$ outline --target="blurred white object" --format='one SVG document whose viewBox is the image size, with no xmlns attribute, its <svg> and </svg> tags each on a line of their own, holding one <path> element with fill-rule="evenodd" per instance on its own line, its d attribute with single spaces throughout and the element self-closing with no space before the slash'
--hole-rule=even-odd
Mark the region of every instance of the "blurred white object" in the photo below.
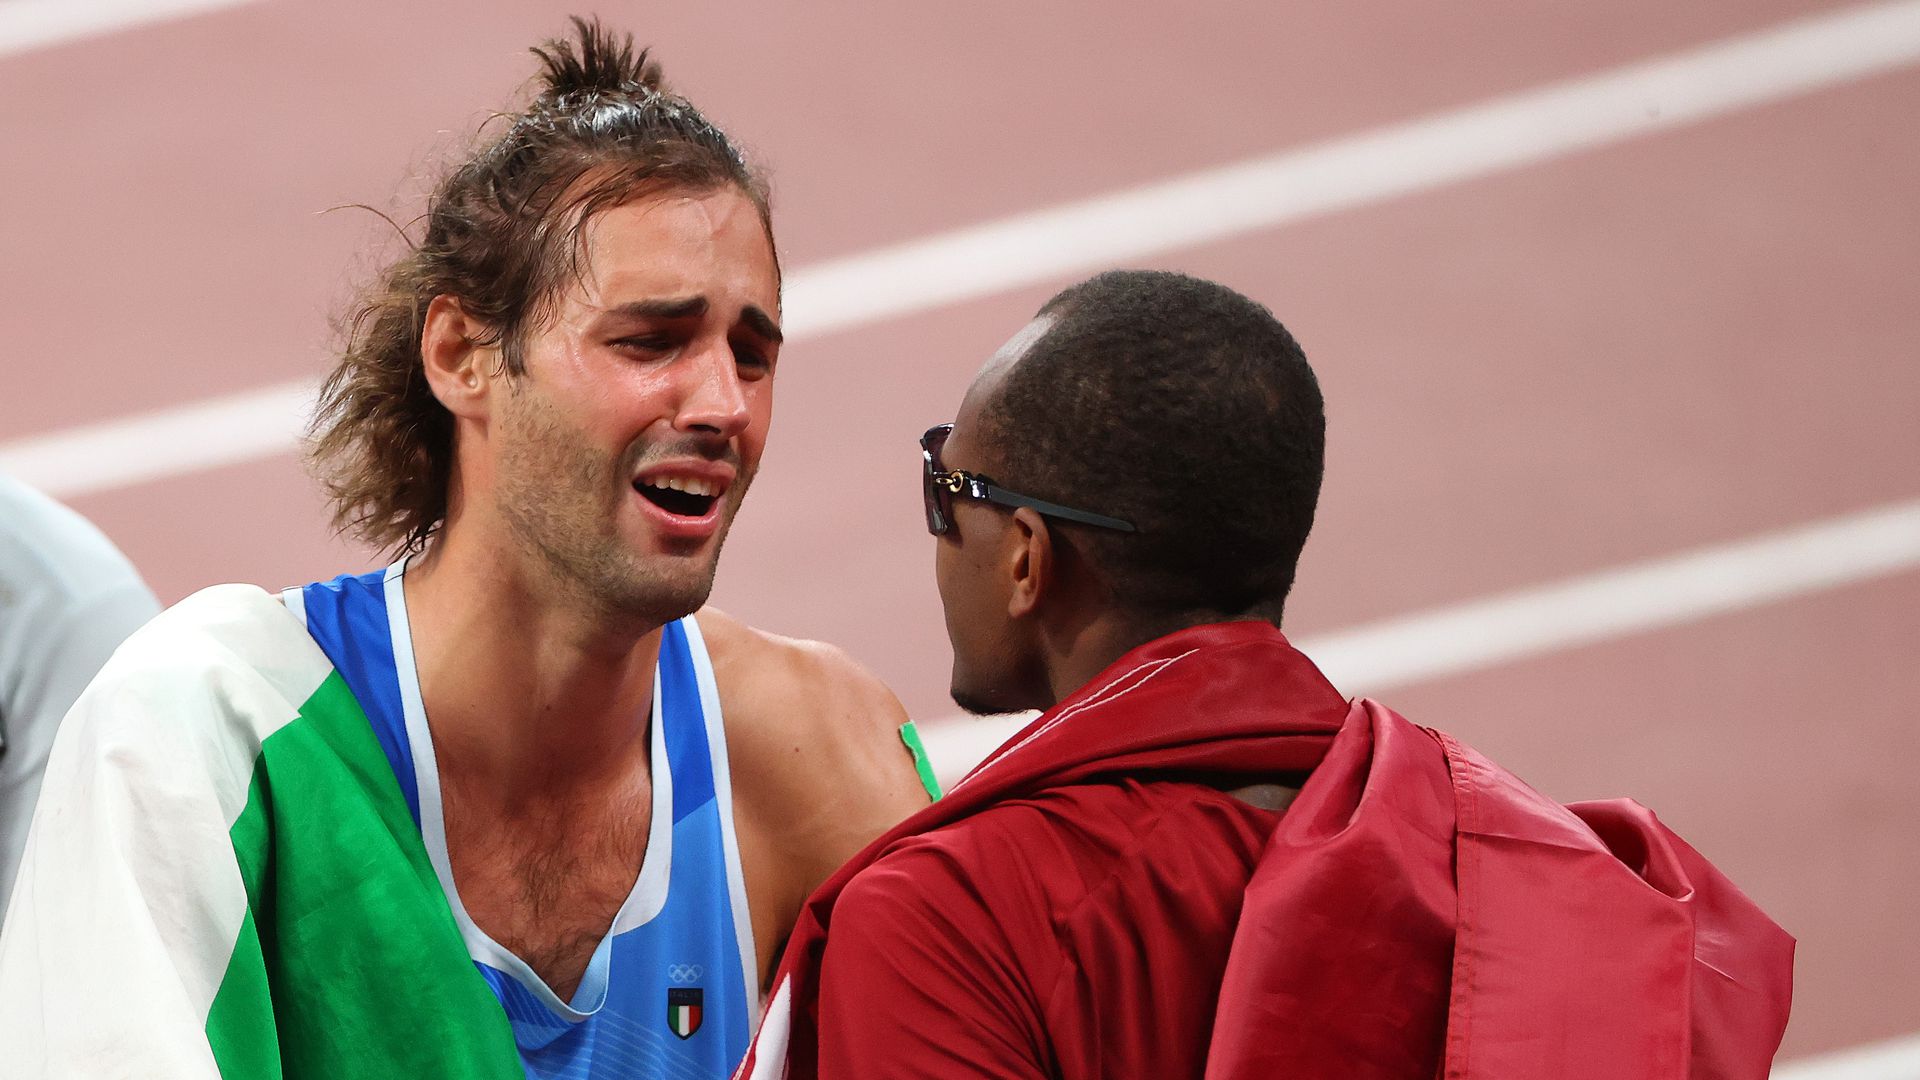
<svg viewBox="0 0 1920 1080">
<path fill-rule="evenodd" d="M 942 790 L 947 790 L 990 753 L 1036 717 L 1036 711 L 989 717 L 956 715 L 915 722 Z"/>
<path fill-rule="evenodd" d="M 17 872 L 50 748 L 61 718 L 118 645 L 159 610 L 157 600 L 128 561 L 99 530 L 75 512 L 13 479 L 0 474 L 0 921 Z"/>
<path fill-rule="evenodd" d="M 1920 1080 L 1920 1034 L 1800 1059 L 1776 1066 L 1771 1073 L 1772 1080 Z"/>
</svg>

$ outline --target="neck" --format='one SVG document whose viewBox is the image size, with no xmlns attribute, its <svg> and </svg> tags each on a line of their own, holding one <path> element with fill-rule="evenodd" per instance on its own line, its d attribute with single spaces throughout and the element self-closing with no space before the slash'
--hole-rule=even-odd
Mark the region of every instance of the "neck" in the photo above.
<svg viewBox="0 0 1920 1080">
<path fill-rule="evenodd" d="M 1043 633 L 1041 663 L 1047 696 L 1043 708 L 1050 708 L 1078 691 L 1129 651 L 1161 635 L 1143 629 L 1136 623 L 1109 611 L 1058 623 Z"/>
<path fill-rule="evenodd" d="M 1040 663 L 1047 699 L 1043 708 L 1050 708 L 1080 690 L 1129 651 L 1181 630 L 1208 624 L 1252 619 L 1278 626 L 1278 622 L 1255 614 L 1229 614 L 1222 612 L 1190 612 L 1152 620 L 1104 609 L 1075 619 L 1057 620 L 1043 631 Z"/>
<path fill-rule="evenodd" d="M 441 771 L 471 789 L 496 791 L 504 803 L 567 798 L 630 783 L 636 769 L 647 775 L 650 709 L 661 627 L 611 622 L 604 612 L 586 609 L 569 591 L 545 580 L 543 569 L 504 552 L 443 533 L 427 554 L 412 561 L 403 582 L 421 690 Z"/>
</svg>

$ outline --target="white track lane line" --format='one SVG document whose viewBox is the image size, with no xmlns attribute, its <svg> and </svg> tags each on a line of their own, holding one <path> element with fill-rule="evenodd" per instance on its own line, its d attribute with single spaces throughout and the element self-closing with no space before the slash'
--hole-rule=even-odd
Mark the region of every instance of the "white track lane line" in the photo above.
<svg viewBox="0 0 1920 1080">
<path fill-rule="evenodd" d="M 1885 1041 L 1784 1063 L 1772 1069 L 1771 1080 L 1920 1080 L 1920 1034 Z"/>
<path fill-rule="evenodd" d="M 253 0 L 0 0 L 0 57 L 138 26 L 246 4 Z"/>
<path fill-rule="evenodd" d="M 297 446 L 314 405 L 316 384 L 304 381 L 238 393 L 65 430 L 0 446 L 0 471 L 63 499 L 269 457 Z"/>
<path fill-rule="evenodd" d="M 1543 654 L 1733 612 L 1920 567 L 1920 499 L 1575 577 L 1311 638 L 1300 645 L 1336 685 L 1350 693 L 1371 695 L 1401 686 L 1471 672 Z"/>
<path fill-rule="evenodd" d="M 1039 210 L 810 268 L 788 288 L 789 325 L 800 334 L 836 330 L 967 300 L 1446 185 L 1653 133 L 1889 71 L 1920 61 L 1920 1 L 1856 6 L 1451 111 L 1062 206 Z"/>
<path fill-rule="evenodd" d="M 1802 595 L 1920 568 L 1920 501 L 1916 499 L 1523 589 L 1306 638 L 1297 644 L 1344 693 L 1373 696 L 1407 685 L 1466 674 L 1550 653 L 1752 608 Z M 943 784 L 951 783 L 1031 717 L 983 719 L 949 717 L 923 722 L 922 733 Z"/>
<path fill-rule="evenodd" d="M 1920 0 L 1852 7 L 1441 114 L 926 238 L 800 269 L 787 279 L 787 330 L 790 340 L 834 332 L 1367 204 L 1570 154 L 1885 72 L 1920 60 Z M 262 409 L 277 414 L 301 384 L 282 385 L 171 410 L 200 424 L 199 439 L 224 446 L 157 445 L 149 435 L 169 414 L 159 412 L 0 445 L 0 468 L 56 496 L 70 497 L 287 450 L 296 444 L 298 425 L 288 425 L 276 439 L 250 421 Z M 81 448 L 98 460 L 74 460 Z"/>
</svg>

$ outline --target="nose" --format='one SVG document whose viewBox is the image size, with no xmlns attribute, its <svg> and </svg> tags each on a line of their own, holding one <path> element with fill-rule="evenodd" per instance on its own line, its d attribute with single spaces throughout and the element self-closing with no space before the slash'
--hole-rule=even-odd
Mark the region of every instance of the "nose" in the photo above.
<svg viewBox="0 0 1920 1080">
<path fill-rule="evenodd" d="M 674 421 L 676 431 L 711 434 L 730 439 L 744 431 L 752 420 L 746 392 L 739 374 L 731 345 L 723 340 L 687 358 L 686 369 L 691 380 Z"/>
</svg>

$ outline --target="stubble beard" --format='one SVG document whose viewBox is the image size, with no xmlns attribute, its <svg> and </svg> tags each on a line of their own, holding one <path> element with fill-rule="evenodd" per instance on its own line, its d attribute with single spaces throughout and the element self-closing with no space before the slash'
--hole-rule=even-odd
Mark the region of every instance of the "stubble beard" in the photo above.
<svg viewBox="0 0 1920 1080">
<path fill-rule="evenodd" d="M 976 666 L 969 677 L 956 663 L 950 683 L 950 695 L 955 704 L 968 714 L 981 717 L 999 716 L 1025 711 L 1033 707 L 1018 690 L 1005 679 L 982 678 Z"/>
<path fill-rule="evenodd" d="M 950 696 L 957 706 L 971 715 L 986 717 L 1004 715 L 1050 707 L 1046 673 L 1036 655 L 1020 646 L 1011 627 L 1001 626 L 990 638 L 968 637 L 949 632 L 954 654 L 949 687 Z M 963 652 L 961 641 L 971 641 L 974 647 Z"/>
<path fill-rule="evenodd" d="M 635 551 L 618 526 L 625 499 L 632 497 L 628 461 L 612 462 L 593 453 L 578 434 L 540 406 L 523 401 L 498 464 L 500 514 L 520 547 L 538 559 L 558 588 L 580 604 L 613 621 L 629 623 L 642 633 L 693 613 L 703 606 L 712 591 L 720 549 L 752 475 L 743 473 L 728 492 L 720 530 L 712 540 L 687 545 L 686 554 L 647 554 Z"/>
<path fill-rule="evenodd" d="M 989 717 L 1013 713 L 1021 710 L 998 706 L 986 695 L 977 695 L 962 687 L 956 686 L 951 689 L 952 700 L 962 711 L 977 717 Z"/>
</svg>

